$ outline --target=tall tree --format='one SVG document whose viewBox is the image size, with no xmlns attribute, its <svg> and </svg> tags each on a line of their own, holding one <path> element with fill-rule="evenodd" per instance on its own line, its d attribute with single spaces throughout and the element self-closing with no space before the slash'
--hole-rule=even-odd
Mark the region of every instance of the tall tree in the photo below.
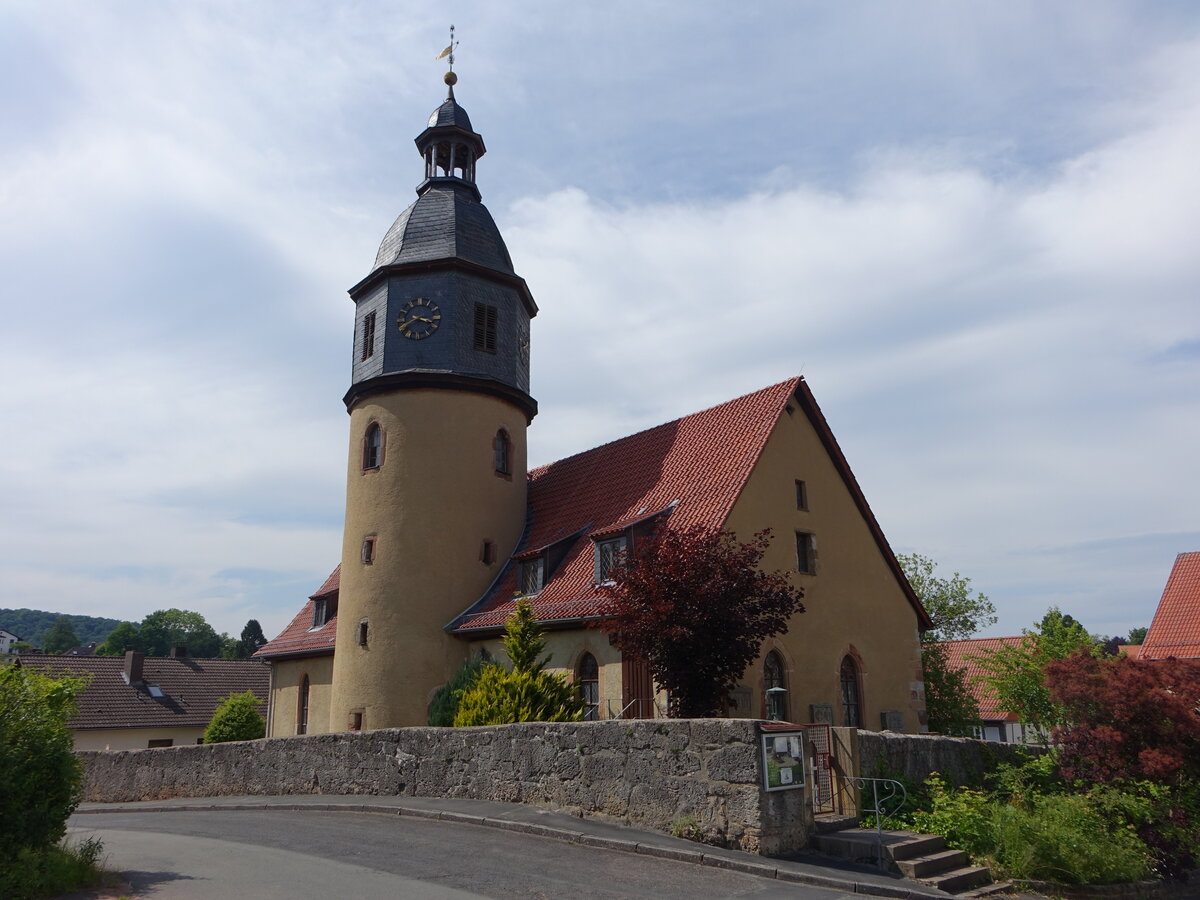
<svg viewBox="0 0 1200 900">
<path fill-rule="evenodd" d="M 1064 723 L 1064 709 L 1052 700 L 1046 681 L 1044 669 L 1051 662 L 1064 659 L 1078 651 L 1094 654 L 1100 652 L 1096 642 L 1081 624 L 1055 607 L 1051 607 L 1034 630 L 1025 629 L 1020 644 L 985 652 L 979 656 L 979 663 L 986 673 L 984 680 L 997 697 L 1002 710 L 1016 715 L 1021 722 L 1047 733 Z"/>
<path fill-rule="evenodd" d="M 111 632 L 105 640 L 96 650 L 96 655 L 107 656 L 120 656 L 130 650 L 142 650 L 140 631 L 138 626 L 130 622 L 122 622 Z"/>
<path fill-rule="evenodd" d="M 66 616 L 60 615 L 45 633 L 43 640 L 43 647 L 46 652 L 52 654 L 60 654 L 72 648 L 79 646 L 79 639 Z"/>
<path fill-rule="evenodd" d="M 249 658 L 260 648 L 266 644 L 267 640 L 257 619 L 249 619 L 243 629 L 240 636 L 238 651 L 238 658 Z"/>
<path fill-rule="evenodd" d="M 1128 643 L 1132 645 L 1141 645 L 1144 641 L 1148 632 L 1148 627 L 1138 627 L 1130 630 L 1128 637 Z"/>
<path fill-rule="evenodd" d="M 701 525 L 682 529 L 665 528 L 654 537 L 637 543 L 631 557 L 614 571 L 611 582 L 604 587 L 605 609 L 600 625 L 623 655 L 645 661 L 656 683 L 670 693 L 670 715 L 677 717 L 703 717 L 718 714 L 751 662 L 759 656 L 764 639 L 787 631 L 790 617 L 804 611 L 802 590 L 792 585 L 785 572 L 764 572 L 759 566 L 770 541 L 770 530 L 758 533 L 749 543 L 739 542 L 733 534 Z"/>
<path fill-rule="evenodd" d="M 184 646 L 190 656 L 206 658 L 218 658 L 222 649 L 222 639 L 200 613 L 172 608 L 151 613 L 144 618 L 139 629 L 143 651 L 150 656 L 167 656 L 178 646 Z"/>
<path fill-rule="evenodd" d="M 949 579 L 936 575 L 936 563 L 930 558 L 917 553 L 897 556 L 910 584 L 933 621 L 933 627 L 922 634 L 922 662 L 928 727 L 932 731 L 955 736 L 971 736 L 980 722 L 979 705 L 964 668 L 951 666 L 945 649 L 939 642 L 969 638 L 982 628 L 996 622 L 995 607 L 983 593 L 972 591 L 971 580 L 955 571 Z"/>
</svg>

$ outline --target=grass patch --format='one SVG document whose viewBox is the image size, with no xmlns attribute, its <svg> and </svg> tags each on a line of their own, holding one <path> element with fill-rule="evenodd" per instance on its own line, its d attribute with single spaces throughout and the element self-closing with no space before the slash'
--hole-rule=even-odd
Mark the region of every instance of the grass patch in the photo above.
<svg viewBox="0 0 1200 900">
<path fill-rule="evenodd" d="M 36 900 L 104 885 L 109 877 L 100 867 L 102 844 L 98 838 L 89 838 L 77 844 L 66 843 L 41 850 L 23 849 L 18 852 L 15 859 L 9 860 L 0 868 L 0 896 L 12 900 Z"/>
</svg>

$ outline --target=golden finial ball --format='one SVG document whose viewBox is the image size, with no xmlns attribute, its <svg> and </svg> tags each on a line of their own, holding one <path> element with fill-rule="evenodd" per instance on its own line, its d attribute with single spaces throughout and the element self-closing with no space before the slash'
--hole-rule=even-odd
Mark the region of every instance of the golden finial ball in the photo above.
<svg viewBox="0 0 1200 900">
<path fill-rule="evenodd" d="M 452 86 L 456 84 L 458 79 L 456 74 L 452 71 L 448 71 L 444 76 L 444 81 L 447 85 Z"/>
</svg>

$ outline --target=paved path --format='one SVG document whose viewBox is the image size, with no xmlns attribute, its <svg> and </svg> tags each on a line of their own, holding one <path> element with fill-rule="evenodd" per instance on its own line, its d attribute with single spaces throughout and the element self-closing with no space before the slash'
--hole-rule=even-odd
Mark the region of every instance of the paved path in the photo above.
<svg viewBox="0 0 1200 900">
<path fill-rule="evenodd" d="M 71 820 L 73 835 L 102 837 L 112 867 L 127 874 L 139 898 L 327 898 L 353 893 L 355 900 L 372 898 L 551 897 L 676 897 L 686 900 L 711 897 L 800 898 L 832 900 L 854 894 L 893 897 L 944 897 L 949 896 L 885 874 L 837 869 L 810 861 L 780 860 L 708 847 L 657 833 L 522 805 L 436 798 L 295 796 L 186 799 L 125 804 L 84 804 Z"/>
</svg>

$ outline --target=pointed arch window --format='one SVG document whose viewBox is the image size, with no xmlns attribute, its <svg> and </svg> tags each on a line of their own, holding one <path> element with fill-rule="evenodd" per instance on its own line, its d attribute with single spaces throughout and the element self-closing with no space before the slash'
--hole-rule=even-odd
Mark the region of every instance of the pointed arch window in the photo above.
<svg viewBox="0 0 1200 900">
<path fill-rule="evenodd" d="M 785 669 L 783 660 L 778 651 L 772 650 L 767 655 L 764 661 L 763 672 L 766 717 L 775 720 L 788 721 L 788 698 Z"/>
<path fill-rule="evenodd" d="M 852 657 L 848 655 L 842 661 L 840 672 L 840 679 L 843 713 L 843 725 L 848 727 L 862 728 L 861 701 L 861 688 L 858 667 Z"/>
<path fill-rule="evenodd" d="M 384 444 L 384 433 L 379 423 L 370 423 L 363 438 L 362 464 L 362 471 L 378 469 L 382 464 Z"/>
<path fill-rule="evenodd" d="M 577 666 L 576 677 L 579 695 L 584 705 L 584 721 L 593 721 L 599 719 L 599 673 L 598 664 L 594 656 L 590 652 L 586 652 L 581 656 Z"/>
<path fill-rule="evenodd" d="M 497 475 L 511 475 L 511 442 L 508 432 L 502 428 L 496 433 L 493 444 L 494 454 L 494 468 Z"/>
<path fill-rule="evenodd" d="M 309 714 L 309 707 L 310 685 L 309 677 L 306 673 L 301 680 L 298 694 L 297 727 L 296 733 L 302 735 L 307 733 Z"/>
</svg>

